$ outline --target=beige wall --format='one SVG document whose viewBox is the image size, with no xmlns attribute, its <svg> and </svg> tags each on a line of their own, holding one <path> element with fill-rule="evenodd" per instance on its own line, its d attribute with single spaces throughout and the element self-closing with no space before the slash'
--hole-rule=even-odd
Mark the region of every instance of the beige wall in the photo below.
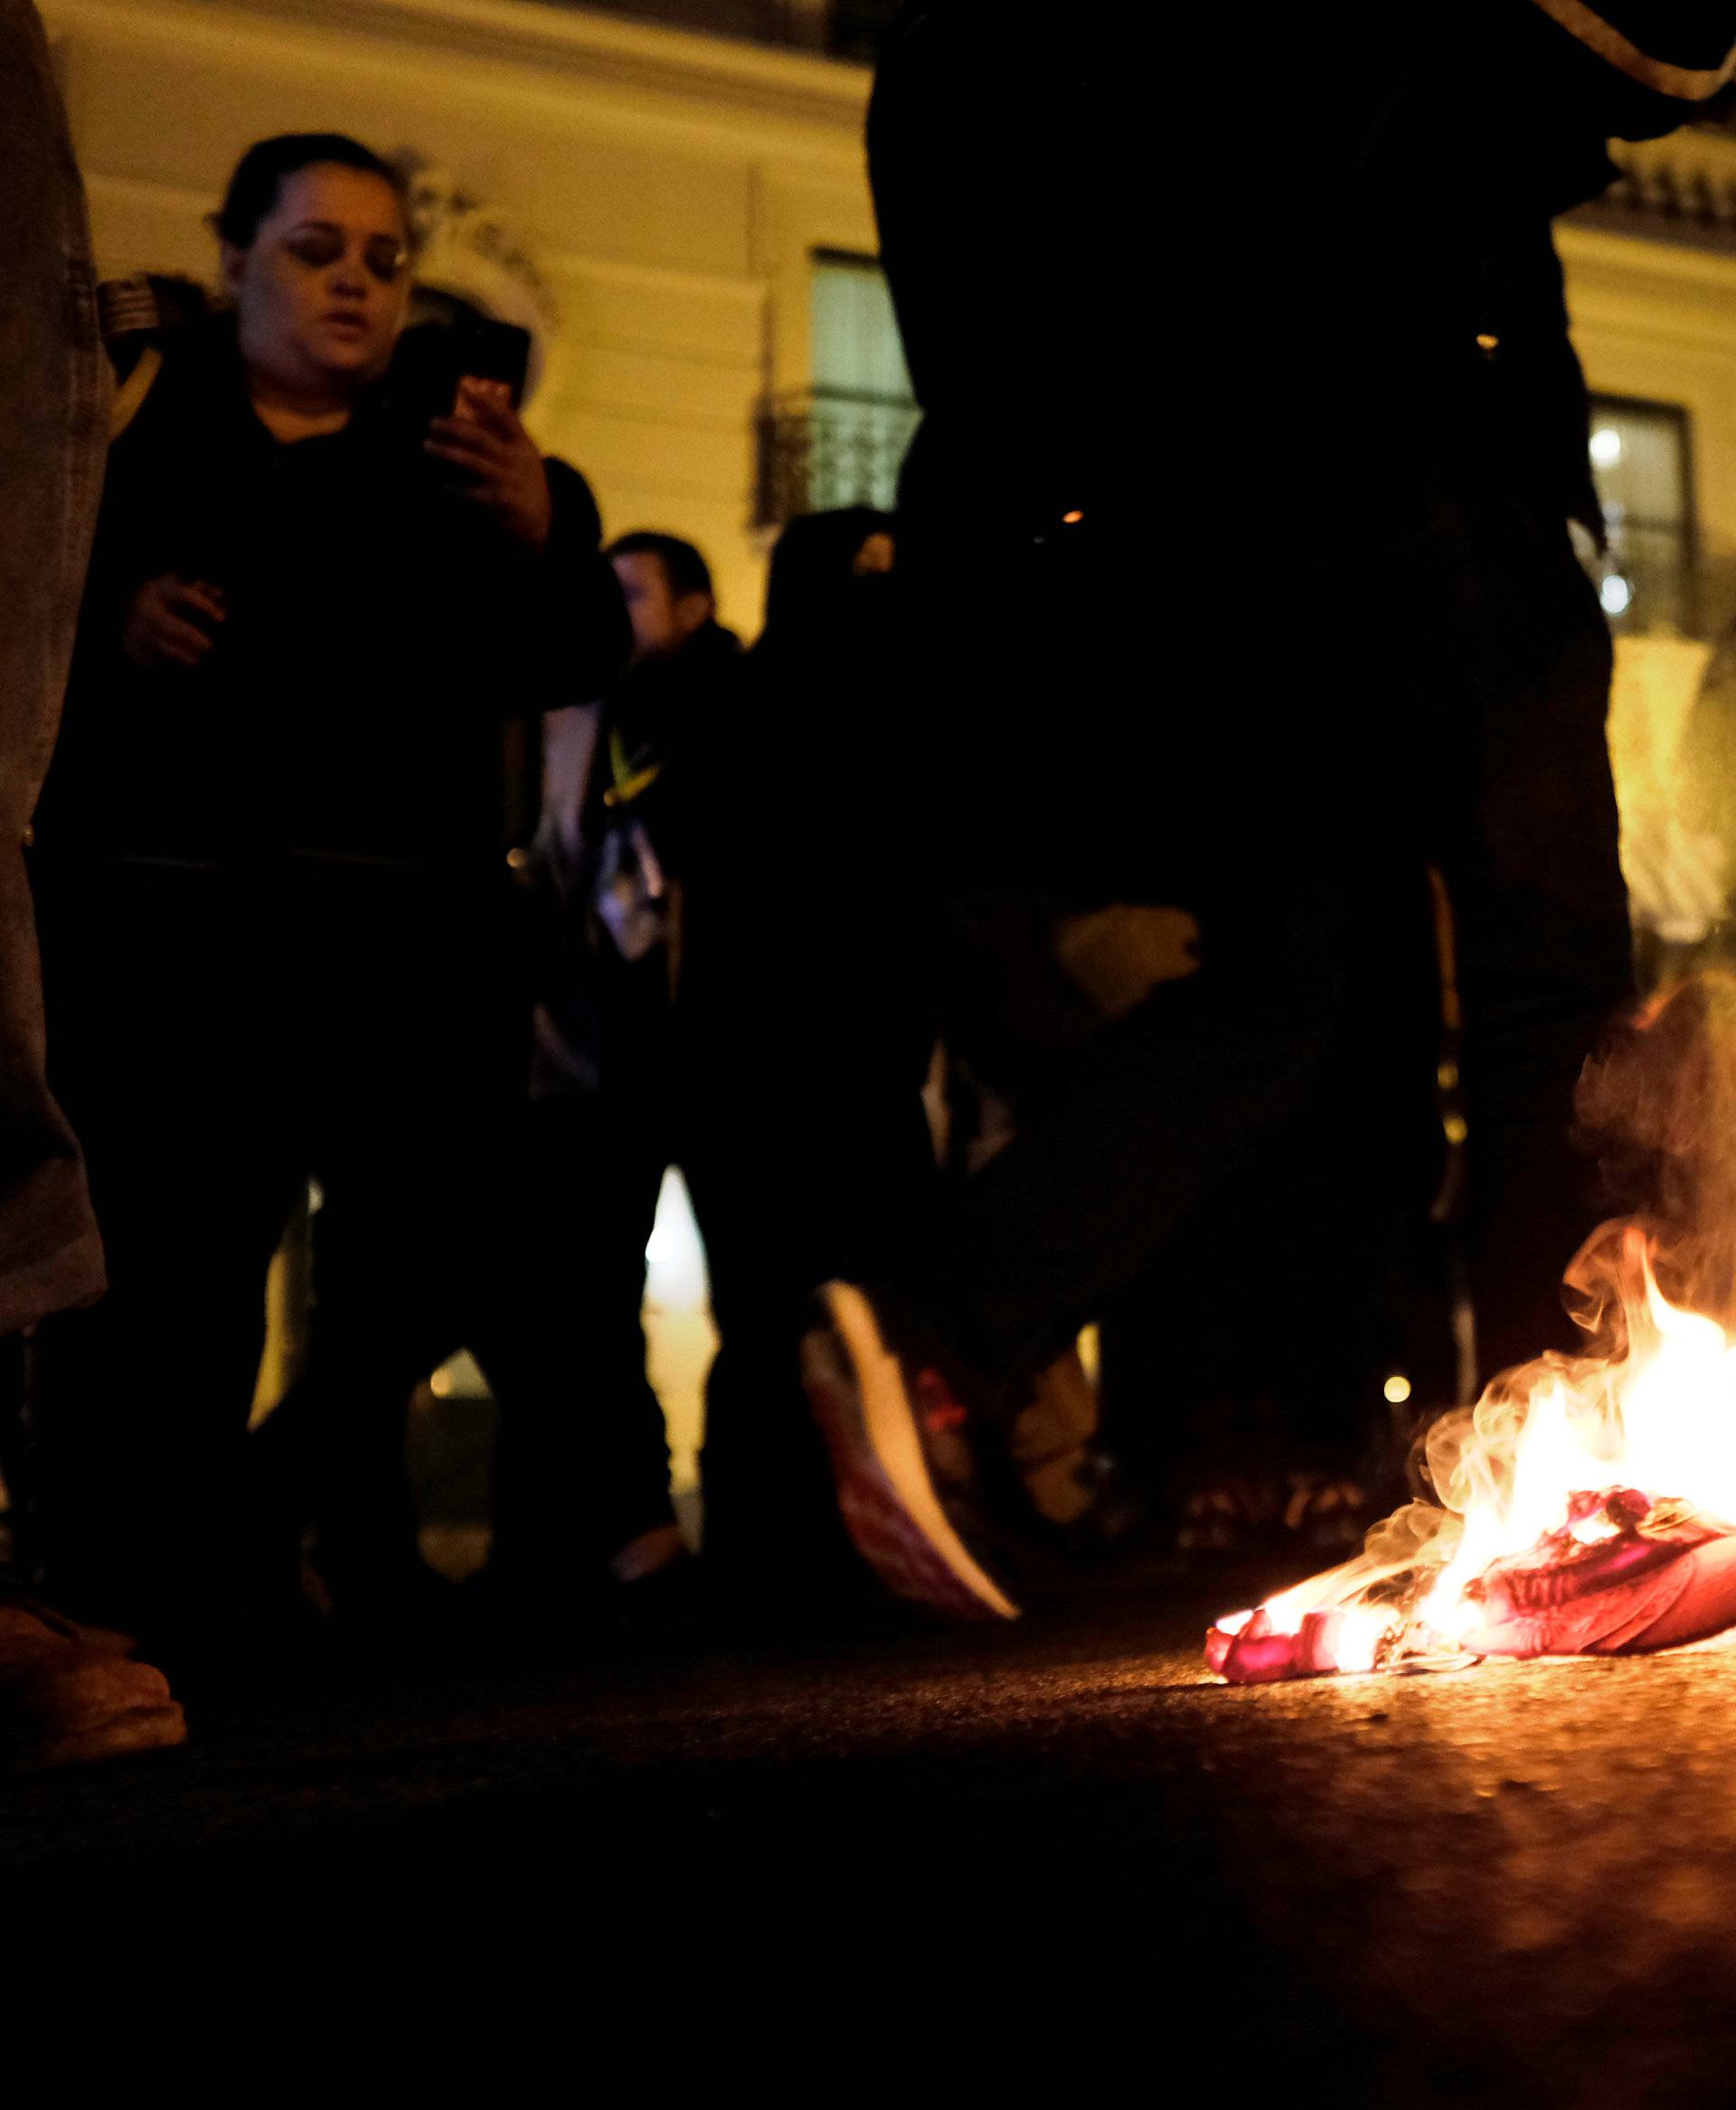
<svg viewBox="0 0 1736 2110">
<path fill-rule="evenodd" d="M 1559 231 L 1575 340 L 1592 390 L 1682 405 L 1691 415 L 1696 506 L 1706 552 L 1714 561 L 1736 562 L 1736 257 L 1570 226 Z"/>
<path fill-rule="evenodd" d="M 751 529 L 754 410 L 766 390 L 800 387 L 808 380 L 807 259 L 815 246 L 874 249 L 861 138 L 869 77 L 863 69 L 516 0 L 42 0 L 90 193 L 99 261 L 106 273 L 152 267 L 209 276 L 212 249 L 203 223 L 238 154 L 254 138 L 290 129 L 347 129 L 386 153 L 407 147 L 447 172 L 520 228 L 559 310 L 553 357 L 529 415 L 541 442 L 574 461 L 593 481 L 609 532 L 656 525 L 690 536 L 712 558 L 725 620 L 751 634 L 761 617 L 764 552 Z"/>
<path fill-rule="evenodd" d="M 1729 242 L 1736 198 L 1736 140 L 1715 129 L 1689 128 L 1663 140 L 1618 149 L 1627 174 L 1624 207 L 1597 209 L 1606 225 L 1563 224 L 1557 231 L 1576 343 L 1592 390 L 1679 405 L 1690 412 L 1696 504 L 1703 551 L 1714 572 L 1712 615 L 1729 619 L 1736 575 L 1736 255 L 1711 245 L 1714 239 Z M 1716 198 L 1722 217 L 1716 236 L 1706 228 L 1700 212 Z M 1648 202 L 1647 214 L 1631 216 L 1639 197 Z M 1647 239 L 1678 230 L 1681 240 Z"/>
<path fill-rule="evenodd" d="M 1576 344 L 1592 390 L 1679 405 L 1690 412 L 1695 504 L 1705 565 L 1703 617 L 1720 629 L 1736 615 L 1736 258 L 1714 250 L 1565 224 L 1558 231 Z M 1622 818 L 1623 859 L 1637 918 L 1683 939 L 1703 933 L 1709 918 L 1717 916 L 1729 880 L 1729 846 L 1685 834 L 1681 824 L 1679 742 L 1706 663 L 1706 647 L 1694 641 L 1651 636 L 1618 639 L 1610 714 L 1610 747 Z M 1646 164 L 1722 165 L 1722 174 L 1736 177 L 1736 146 L 1702 134 L 1646 149 Z"/>
<path fill-rule="evenodd" d="M 875 246 L 860 140 L 869 79 L 864 69 L 519 0 L 42 0 L 67 95 L 105 269 L 209 270 L 212 249 L 203 221 L 241 147 L 273 130 L 343 127 L 385 150 L 413 149 L 521 226 L 560 311 L 554 358 L 531 413 L 540 438 L 592 477 L 609 532 L 656 524 L 692 536 L 714 560 L 726 619 L 751 633 L 760 617 L 764 554 L 750 527 L 754 408 L 766 391 L 802 387 L 809 377 L 807 257 L 819 245 L 870 250 Z M 1576 335 L 1592 388 L 1685 405 L 1694 419 L 1696 495 L 1707 554 L 1736 572 L 1736 257 L 1568 225 L 1560 232 Z M 1736 142 L 1694 132 L 1636 152 L 1643 162 L 1736 184 Z"/>
</svg>

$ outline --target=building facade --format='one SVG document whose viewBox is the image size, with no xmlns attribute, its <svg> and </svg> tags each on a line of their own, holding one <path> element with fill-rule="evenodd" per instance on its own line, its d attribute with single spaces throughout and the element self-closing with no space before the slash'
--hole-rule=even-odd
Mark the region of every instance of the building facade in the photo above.
<svg viewBox="0 0 1736 2110">
<path fill-rule="evenodd" d="M 1736 136 L 1713 124 L 1616 152 L 1622 174 L 1602 199 L 1567 216 L 1557 229 L 1576 341 L 1593 397 L 1591 454 L 1604 504 L 1609 549 L 1593 566 L 1618 643 L 1609 733 L 1623 818 L 1623 854 L 1637 924 L 1651 940 L 1690 949 L 1722 934 L 1736 875 L 1736 843 L 1703 822 L 1707 810 L 1736 811 L 1736 695 L 1722 702 L 1705 679 L 1713 651 L 1736 625 Z"/>
<path fill-rule="evenodd" d="M 876 250 L 862 143 L 869 68 L 824 52 L 826 42 L 859 49 L 866 33 L 860 6 L 836 24 L 825 8 L 791 0 L 759 9 L 750 24 L 780 41 L 701 33 L 617 12 L 505 0 L 45 0 L 42 7 L 89 192 L 99 268 L 111 277 L 146 268 L 210 279 L 215 253 L 207 221 L 236 158 L 253 139 L 288 130 L 338 129 L 413 162 L 431 230 L 424 275 L 534 332 L 538 345 L 527 419 L 542 446 L 575 462 L 593 483 L 609 533 L 652 525 L 690 537 L 713 561 L 723 618 L 751 634 L 760 620 L 765 552 L 776 514 L 797 504 L 814 412 L 816 259 L 859 269 Z M 764 466 L 775 439 L 782 482 Z M 695 17 L 672 0 L 656 14 Z"/>
<path fill-rule="evenodd" d="M 533 0 L 42 0 L 108 274 L 150 268 L 209 278 L 214 259 L 206 219 L 243 146 L 275 130 L 341 128 L 415 164 L 432 226 L 423 274 L 534 330 L 539 365 L 528 418 L 542 444 L 572 458 L 594 482 L 610 532 L 656 524 L 691 536 L 714 559 L 726 617 L 751 631 L 758 620 L 769 529 L 800 506 L 885 494 L 911 420 L 907 380 L 878 274 L 862 139 L 873 31 L 890 0 L 627 0 L 582 8 Z M 1736 136 L 1710 126 L 1622 153 L 1622 180 L 1560 229 L 1576 334 L 1592 391 L 1604 400 L 1602 474 L 1613 516 L 1605 599 L 1619 636 L 1715 633 L 1736 616 Z"/>
</svg>

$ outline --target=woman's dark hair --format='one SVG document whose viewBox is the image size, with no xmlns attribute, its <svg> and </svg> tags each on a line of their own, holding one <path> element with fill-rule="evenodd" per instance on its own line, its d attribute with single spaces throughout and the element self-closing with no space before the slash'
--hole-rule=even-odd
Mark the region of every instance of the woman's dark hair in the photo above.
<svg viewBox="0 0 1736 2110">
<path fill-rule="evenodd" d="M 316 165 L 335 165 L 376 175 L 390 185 L 403 205 L 406 187 L 401 174 L 378 155 L 354 139 L 340 134 L 310 133 L 278 136 L 256 143 L 246 150 L 231 174 L 222 204 L 215 219 L 215 231 L 222 240 L 243 250 L 251 245 L 261 221 L 276 207 L 284 178 Z"/>
<path fill-rule="evenodd" d="M 764 631 L 782 631 L 806 622 L 821 620 L 830 614 L 836 596 L 851 586 L 854 561 L 871 535 L 895 532 L 894 516 L 864 504 L 793 517 L 784 527 L 770 554 Z"/>
</svg>

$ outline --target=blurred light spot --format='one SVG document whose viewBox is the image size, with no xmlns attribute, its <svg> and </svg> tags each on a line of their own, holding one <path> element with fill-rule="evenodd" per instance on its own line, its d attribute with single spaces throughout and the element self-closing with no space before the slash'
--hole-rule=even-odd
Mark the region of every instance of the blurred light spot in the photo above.
<svg viewBox="0 0 1736 2110">
<path fill-rule="evenodd" d="M 1437 1069 L 1438 1083 L 1442 1089 L 1448 1090 L 1455 1088 L 1459 1081 L 1459 1072 L 1456 1062 L 1448 1060 L 1440 1062 Z"/>
<path fill-rule="evenodd" d="M 1477 342 L 1478 348 L 1486 353 L 1490 353 L 1497 349 L 1500 342 L 1498 335 L 1486 332 L 1477 334 Z"/>
<path fill-rule="evenodd" d="M 429 1380 L 429 1390 L 437 1398 L 448 1398 L 451 1393 L 453 1388 L 451 1375 L 443 1368 L 434 1372 Z"/>
<path fill-rule="evenodd" d="M 1082 522 L 1083 516 L 1082 511 L 1077 510 L 1071 510 L 1062 515 L 1063 524 L 1077 524 Z"/>
<path fill-rule="evenodd" d="M 647 1276 L 646 1294 L 654 1305 L 666 1309 L 703 1305 L 706 1302 L 706 1267 L 704 1251 L 685 1186 L 673 1167 L 665 1176 L 653 1226 L 646 1248 Z"/>
<path fill-rule="evenodd" d="M 1411 1387 L 1408 1378 L 1401 1373 L 1396 1372 L 1387 1378 L 1383 1387 L 1383 1396 L 1392 1404 L 1402 1404 L 1410 1398 Z"/>
<path fill-rule="evenodd" d="M 527 868 L 530 862 L 530 852 L 523 846 L 514 846 L 506 852 L 506 862 L 510 869 L 516 871 L 522 871 Z"/>
<path fill-rule="evenodd" d="M 1609 468 L 1617 465 L 1622 457 L 1623 447 L 1621 437 L 1618 431 L 1609 427 L 1600 427 L 1591 433 L 1590 443 L 1590 454 L 1593 464 L 1599 468 Z"/>
<path fill-rule="evenodd" d="M 1467 1139 L 1468 1133 L 1467 1124 L 1462 1116 L 1455 1114 L 1447 1117 L 1443 1124 L 1444 1134 L 1449 1143 L 1456 1145 L 1463 1144 Z"/>
<path fill-rule="evenodd" d="M 1618 573 L 1611 573 L 1603 579 L 1599 590 L 1600 602 L 1606 613 L 1614 616 L 1623 614 L 1630 604 L 1632 596 L 1630 586 L 1624 577 Z"/>
</svg>

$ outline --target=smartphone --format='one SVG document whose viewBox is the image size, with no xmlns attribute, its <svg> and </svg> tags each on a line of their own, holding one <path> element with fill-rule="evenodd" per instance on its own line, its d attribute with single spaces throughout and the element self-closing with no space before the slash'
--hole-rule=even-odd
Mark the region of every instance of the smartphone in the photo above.
<svg viewBox="0 0 1736 2110">
<path fill-rule="evenodd" d="M 420 318 L 402 332 L 385 385 L 393 410 L 403 422 L 423 434 L 433 419 L 454 414 L 459 381 L 467 375 L 505 385 L 514 409 L 522 406 L 531 347 L 531 334 L 523 328 L 486 318 L 467 304 L 445 297 L 420 295 L 417 305 Z"/>
</svg>

